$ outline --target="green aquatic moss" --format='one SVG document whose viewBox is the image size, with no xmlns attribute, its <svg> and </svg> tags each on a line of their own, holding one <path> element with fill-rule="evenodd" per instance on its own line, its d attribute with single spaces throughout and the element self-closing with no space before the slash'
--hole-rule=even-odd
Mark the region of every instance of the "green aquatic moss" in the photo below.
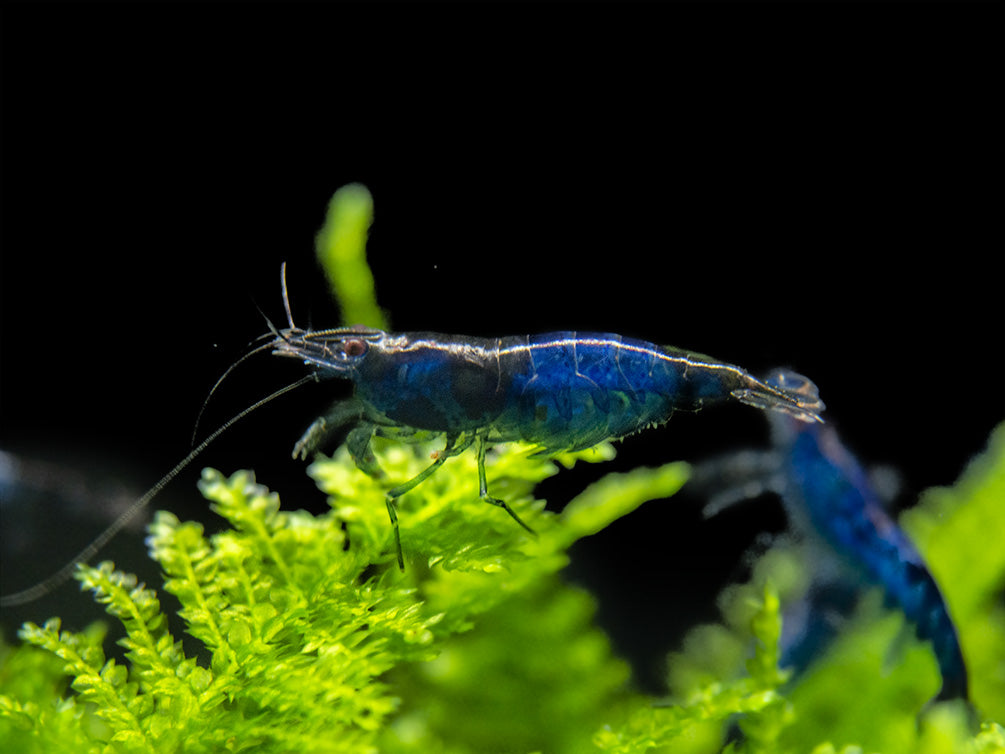
<svg viewBox="0 0 1005 754">
<path fill-rule="evenodd" d="M 3 689 L 0 732 L 24 751 L 52 751 L 48 730 L 55 718 L 70 726 L 78 749 L 148 752 L 195 751 L 480 751 L 487 736 L 513 750 L 579 751 L 589 742 L 596 720 L 624 701 L 628 666 L 612 656 L 606 639 L 591 623 L 593 600 L 556 579 L 572 543 L 652 497 L 671 495 L 686 479 L 686 467 L 677 464 L 634 472 L 621 479 L 622 493 L 605 503 L 589 491 L 556 516 L 531 495 L 535 483 L 557 470 L 552 462 L 527 457 L 526 448 L 509 448 L 492 460 L 493 482 L 539 533 L 532 538 L 477 496 L 474 460 L 466 458 L 402 500 L 401 517 L 408 567 L 401 573 L 395 564 L 382 487 L 356 469 L 344 449 L 310 469 L 331 498 L 332 512 L 321 516 L 280 510 L 279 499 L 243 471 L 228 477 L 207 469 L 200 489 L 231 528 L 207 539 L 199 526 L 161 511 L 150 528 L 150 551 L 165 573 L 163 589 L 178 598 L 188 634 L 199 640 L 207 661 L 187 656 L 169 630 L 157 595 L 108 563 L 80 569 L 78 577 L 126 630 L 124 665 L 105 658 L 99 635 L 62 632 L 58 620 L 22 628 L 21 639 L 60 658 L 73 692 L 61 695 L 52 666 L 45 667 L 49 692 Z M 390 478 L 412 475 L 424 462 L 422 456 L 393 447 L 378 451 Z M 23 662 L 45 664 L 40 654 L 17 651 Z"/>
</svg>

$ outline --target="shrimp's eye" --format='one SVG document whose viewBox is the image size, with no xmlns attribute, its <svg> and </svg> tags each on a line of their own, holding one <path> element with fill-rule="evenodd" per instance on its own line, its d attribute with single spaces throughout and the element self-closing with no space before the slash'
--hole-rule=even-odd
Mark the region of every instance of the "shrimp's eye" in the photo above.
<svg viewBox="0 0 1005 754">
<path fill-rule="evenodd" d="M 357 339 L 351 339 L 344 342 L 343 349 L 343 353 L 348 357 L 359 357 L 366 353 L 368 349 L 368 345 L 365 340 Z"/>
</svg>

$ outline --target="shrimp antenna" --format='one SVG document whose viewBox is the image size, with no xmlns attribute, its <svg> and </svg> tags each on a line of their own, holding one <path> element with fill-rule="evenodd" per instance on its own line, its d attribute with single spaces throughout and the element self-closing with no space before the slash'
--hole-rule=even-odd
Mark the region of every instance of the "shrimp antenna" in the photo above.
<svg viewBox="0 0 1005 754">
<path fill-rule="evenodd" d="M 85 563 L 107 544 L 124 526 L 150 503 L 157 494 L 161 491 L 217 438 L 236 423 L 254 411 L 275 399 L 314 380 L 314 375 L 308 375 L 276 391 L 246 408 L 223 424 L 206 438 L 141 497 L 133 503 L 123 513 L 76 556 L 60 569 L 33 587 L 8 595 L 0 596 L 0 608 L 7 608 L 31 602 L 47 594 L 71 578 L 78 564 Z"/>
<path fill-rule="evenodd" d="M 211 399 L 218 388 L 236 367 L 254 355 L 272 347 L 273 340 L 269 342 L 258 346 L 243 355 L 230 365 L 214 384 L 210 390 L 197 415 L 190 442 L 190 446 L 195 446 L 198 432 L 202 417 Z M 255 340 L 260 340 L 266 337 L 272 337 L 269 335 L 263 335 Z"/>
<path fill-rule="evenodd" d="M 201 420 L 214 393 L 235 368 L 252 356 L 272 347 L 272 340 L 270 342 L 253 348 L 231 364 L 214 384 L 205 399 L 197 415 L 190 441 L 190 447 L 195 446 Z M 278 329 L 257 303 L 253 302 L 256 308 L 266 322 L 269 332 L 254 339 L 252 343 L 260 341 L 266 338 L 274 337 L 288 342 L 288 339 L 283 332 Z M 289 324 L 291 329 L 295 329 L 292 319 L 291 310 L 289 302 L 285 275 L 286 263 L 283 261 L 281 268 L 281 287 L 284 306 Z"/>
<path fill-rule="evenodd" d="M 286 262 L 284 261 L 281 266 L 281 285 L 283 301 L 289 327 L 290 331 L 296 329 L 292 318 L 291 309 L 289 301 L 286 277 Z"/>
</svg>

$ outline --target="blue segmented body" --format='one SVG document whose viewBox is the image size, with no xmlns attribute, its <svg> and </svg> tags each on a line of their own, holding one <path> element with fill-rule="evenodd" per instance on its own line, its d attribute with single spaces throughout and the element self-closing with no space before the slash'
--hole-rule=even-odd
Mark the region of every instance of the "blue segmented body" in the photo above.
<svg viewBox="0 0 1005 754">
<path fill-rule="evenodd" d="M 782 454 L 783 498 L 793 520 L 806 519 L 811 529 L 859 573 L 883 589 L 888 604 L 899 608 L 916 627 L 918 635 L 932 644 L 944 680 L 939 699 L 967 697 L 967 673 L 957 634 L 941 592 L 919 553 L 903 531 L 885 511 L 864 470 L 841 443 L 833 427 L 792 422 L 778 422 L 777 441 Z"/>
<path fill-rule="evenodd" d="M 482 338 L 425 332 L 388 333 L 359 326 L 312 332 L 291 325 L 277 333 L 271 344 L 274 354 L 300 359 L 320 377 L 345 378 L 356 384 L 353 398 L 340 402 L 311 426 L 294 448 L 294 455 L 306 457 L 342 427 L 353 425 L 345 441 L 358 467 L 371 474 L 380 474 L 369 445 L 374 434 L 406 439 L 445 434 L 446 448 L 425 472 L 388 492 L 388 510 L 398 537 L 394 500 L 428 477 L 448 458 L 477 443 L 481 498 L 506 509 L 519 523 L 529 529 L 504 502 L 487 495 L 484 466 L 485 447 L 491 443 L 515 441 L 534 443 L 545 453 L 582 449 L 609 439 L 615 439 L 667 421 L 675 410 L 696 410 L 710 404 L 733 400 L 764 409 L 776 410 L 806 422 L 818 421 L 823 405 L 814 391 L 794 392 L 781 385 L 757 379 L 739 367 L 703 355 L 610 334 L 564 332 L 499 338 Z"/>
<path fill-rule="evenodd" d="M 554 451 L 584 448 L 667 421 L 675 410 L 696 410 L 705 405 L 733 399 L 756 406 L 784 411 L 808 421 L 819 420 L 820 400 L 807 400 L 757 380 L 740 368 L 702 355 L 609 334 L 563 332 L 493 339 L 425 333 L 391 334 L 354 327 L 328 331 L 308 332 L 283 331 L 287 339 L 275 342 L 275 353 L 300 358 L 326 376 L 352 379 L 367 419 L 377 424 L 409 427 L 447 433 L 484 433 L 490 442 L 526 441 Z M 364 352 L 352 358 L 340 354 L 347 343 Z"/>
</svg>

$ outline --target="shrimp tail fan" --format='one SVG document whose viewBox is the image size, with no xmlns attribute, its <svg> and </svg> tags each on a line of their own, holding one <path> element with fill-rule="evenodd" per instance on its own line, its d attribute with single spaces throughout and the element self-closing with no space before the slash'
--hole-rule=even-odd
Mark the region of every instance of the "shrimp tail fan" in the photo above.
<svg viewBox="0 0 1005 754">
<path fill-rule="evenodd" d="M 804 422 L 824 422 L 819 413 L 825 409 L 825 405 L 819 396 L 817 387 L 810 379 L 793 371 L 785 369 L 775 369 L 762 381 L 751 379 L 750 384 L 741 389 L 733 391 L 732 395 L 742 403 L 766 410 L 781 412 Z"/>
</svg>

